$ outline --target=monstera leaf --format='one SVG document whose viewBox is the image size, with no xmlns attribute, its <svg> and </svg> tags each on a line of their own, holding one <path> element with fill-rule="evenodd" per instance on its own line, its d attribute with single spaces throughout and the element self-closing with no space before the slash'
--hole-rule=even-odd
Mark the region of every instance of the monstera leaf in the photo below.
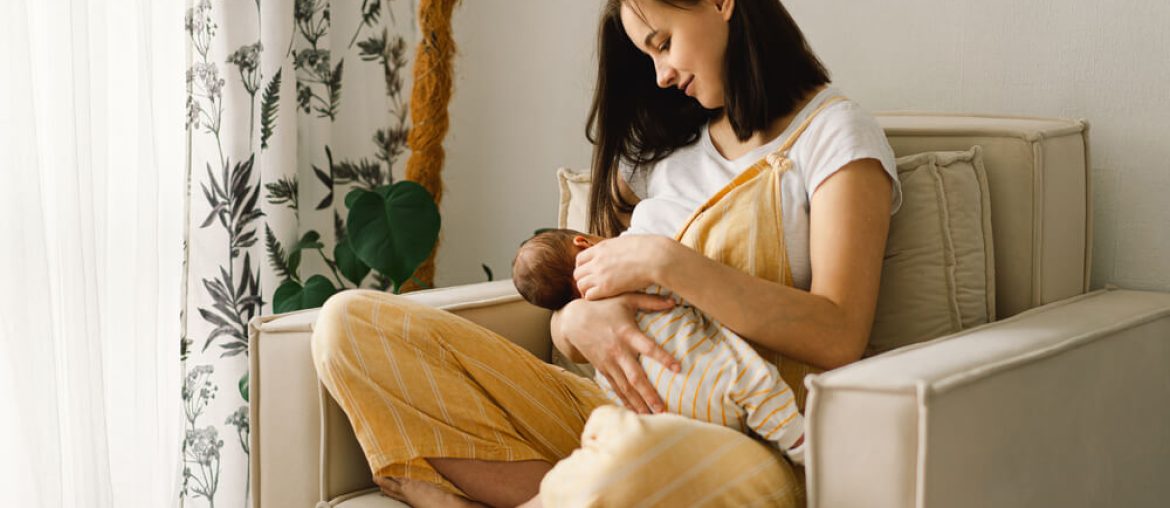
<svg viewBox="0 0 1170 508">
<path fill-rule="evenodd" d="M 440 218 L 438 208 L 429 192 L 414 181 L 400 181 L 371 191 L 356 189 L 348 194 L 345 200 L 350 209 L 347 221 L 347 232 L 350 246 L 358 259 L 367 266 L 379 271 L 393 281 L 396 293 L 401 285 L 410 279 L 417 267 L 428 258 L 435 245 L 440 227 Z"/>
<path fill-rule="evenodd" d="M 334 259 L 342 275 L 348 280 L 356 285 L 360 286 L 361 282 L 370 271 L 370 267 L 361 261 L 357 256 L 349 242 L 348 237 L 344 240 L 339 242 L 334 249 Z"/>
<path fill-rule="evenodd" d="M 314 275 L 307 280 L 303 286 L 299 283 L 290 279 L 281 284 L 274 293 L 274 313 L 280 313 L 319 307 L 323 305 L 326 299 L 338 291 L 327 278 L 321 275 Z"/>
</svg>

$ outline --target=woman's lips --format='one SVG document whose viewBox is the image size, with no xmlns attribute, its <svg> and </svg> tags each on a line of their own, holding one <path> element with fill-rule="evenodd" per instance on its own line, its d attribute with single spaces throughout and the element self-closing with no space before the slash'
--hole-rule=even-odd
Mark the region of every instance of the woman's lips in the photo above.
<svg viewBox="0 0 1170 508">
<path fill-rule="evenodd" d="M 685 95 L 692 96 L 691 91 L 694 80 L 694 79 L 693 75 L 687 82 L 685 86 L 683 87 Z"/>
</svg>

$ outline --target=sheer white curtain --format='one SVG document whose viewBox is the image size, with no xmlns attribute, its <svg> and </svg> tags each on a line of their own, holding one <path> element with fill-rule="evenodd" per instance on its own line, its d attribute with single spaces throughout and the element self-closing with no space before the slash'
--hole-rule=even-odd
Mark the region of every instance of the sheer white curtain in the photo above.
<svg viewBox="0 0 1170 508">
<path fill-rule="evenodd" d="M 176 505 L 181 474 L 180 441 L 179 289 L 182 266 L 185 35 L 182 28 L 184 2 L 157 2 L 149 0 L 0 0 L 0 497 L 4 506 L 157 507 Z"/>
</svg>

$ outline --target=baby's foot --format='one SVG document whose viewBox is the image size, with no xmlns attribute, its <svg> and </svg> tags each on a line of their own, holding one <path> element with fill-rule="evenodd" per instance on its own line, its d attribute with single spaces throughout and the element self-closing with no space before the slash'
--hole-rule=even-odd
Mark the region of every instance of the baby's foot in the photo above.
<svg viewBox="0 0 1170 508">
<path fill-rule="evenodd" d="M 404 478 L 384 477 L 376 477 L 374 480 L 381 490 L 383 494 L 407 504 L 414 508 L 476 508 L 486 506 L 446 491 L 428 482 Z"/>
</svg>

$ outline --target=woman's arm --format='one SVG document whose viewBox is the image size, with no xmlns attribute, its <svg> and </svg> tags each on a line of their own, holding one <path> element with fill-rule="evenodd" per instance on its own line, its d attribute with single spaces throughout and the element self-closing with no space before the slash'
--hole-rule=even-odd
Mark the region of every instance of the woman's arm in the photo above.
<svg viewBox="0 0 1170 508">
<path fill-rule="evenodd" d="M 823 368 L 834 368 L 857 360 L 864 351 L 872 325 L 889 222 L 891 181 L 875 159 L 864 159 L 848 164 L 820 185 L 810 200 L 810 250 L 812 281 L 808 292 L 760 279 L 707 258 L 667 237 L 640 235 L 604 241 L 578 254 L 574 276 L 582 293 L 591 301 L 638 290 L 652 284 L 663 285 L 740 335 L 794 359 Z"/>
<path fill-rule="evenodd" d="M 859 359 L 864 351 L 872 325 L 890 216 L 891 180 L 875 159 L 863 159 L 846 165 L 818 187 L 810 202 L 810 251 L 812 282 L 808 292 L 761 279 L 707 258 L 675 242 L 665 249 L 665 261 L 651 277 L 742 336 L 794 359 L 825 369 L 838 367 Z"/>
<path fill-rule="evenodd" d="M 561 310 L 553 311 L 550 321 L 550 334 L 555 347 L 567 358 L 577 363 L 582 363 L 588 360 L 573 346 L 566 340 L 560 328 Z M 636 205 L 640 199 L 623 178 L 618 177 L 618 185 L 622 198 L 628 202 Z M 618 212 L 618 218 L 624 228 L 628 228 L 631 214 Z"/>
<path fill-rule="evenodd" d="M 638 311 L 655 312 L 673 308 L 673 300 L 643 293 L 629 293 L 596 300 L 575 299 L 560 310 L 554 312 L 550 320 L 550 334 L 555 345 L 566 357 L 575 362 L 589 362 L 599 374 L 606 378 L 627 408 L 642 413 L 665 411 L 665 406 L 655 388 L 649 381 L 638 359 L 639 355 L 645 356 L 678 373 L 682 365 L 661 346 L 647 336 L 637 325 L 634 317 Z M 626 200 L 636 203 L 639 199 L 623 181 L 619 180 L 619 187 Z M 630 215 L 624 214 L 619 220 L 628 227 Z"/>
<path fill-rule="evenodd" d="M 552 313 L 550 321 L 550 334 L 555 347 L 568 359 L 576 363 L 583 363 L 589 361 L 571 344 L 565 340 L 565 336 L 560 327 L 561 314 L 562 310 L 557 310 Z"/>
</svg>

